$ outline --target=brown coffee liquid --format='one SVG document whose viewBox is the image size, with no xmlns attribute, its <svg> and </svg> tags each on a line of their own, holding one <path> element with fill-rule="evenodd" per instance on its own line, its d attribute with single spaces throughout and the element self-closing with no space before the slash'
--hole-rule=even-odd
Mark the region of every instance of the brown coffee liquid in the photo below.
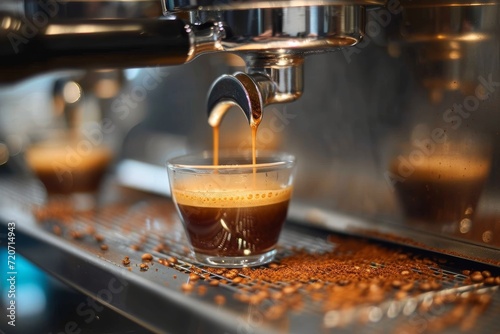
<svg viewBox="0 0 500 334">
<path fill-rule="evenodd" d="M 251 133 L 252 151 L 252 164 L 255 165 L 256 165 L 256 142 L 257 132 L 258 126 L 255 124 L 251 124 Z M 254 176 L 255 174 L 255 167 L 254 169 Z"/>
<path fill-rule="evenodd" d="M 395 187 L 406 215 L 410 218 L 431 222 L 454 222 L 473 215 L 480 197 L 489 168 L 489 163 L 461 158 L 452 158 L 435 156 L 430 158 L 419 166 L 415 166 L 415 171 L 402 182 L 397 182 Z M 397 174 L 399 161 L 391 167 L 393 173 Z"/>
<path fill-rule="evenodd" d="M 226 191 L 222 190 L 209 193 L 204 192 L 175 190 L 174 194 L 188 237 L 195 252 L 202 254 L 214 256 L 245 256 L 265 253 L 275 247 L 287 215 L 288 204 L 291 194 L 291 187 L 277 190 Z"/>
<path fill-rule="evenodd" d="M 219 164 L 219 127 L 218 125 L 213 127 L 213 165 L 216 166 Z"/>
<path fill-rule="evenodd" d="M 112 152 L 108 148 L 102 147 L 96 147 L 83 154 L 73 153 L 77 151 L 75 150 L 70 154 L 66 148 L 72 145 L 46 145 L 34 146 L 28 149 L 26 153 L 26 159 L 28 164 L 38 178 L 44 185 L 49 194 L 91 193 L 97 191 L 112 158 Z"/>
<path fill-rule="evenodd" d="M 213 165 L 216 166 L 219 164 L 219 148 L 220 126 L 216 125 L 212 126 L 213 132 Z M 254 122 L 250 123 L 251 132 L 252 154 L 252 164 L 255 165 L 256 163 L 256 154 L 257 152 L 256 143 L 258 124 Z M 254 176 L 256 171 L 254 167 Z"/>
</svg>

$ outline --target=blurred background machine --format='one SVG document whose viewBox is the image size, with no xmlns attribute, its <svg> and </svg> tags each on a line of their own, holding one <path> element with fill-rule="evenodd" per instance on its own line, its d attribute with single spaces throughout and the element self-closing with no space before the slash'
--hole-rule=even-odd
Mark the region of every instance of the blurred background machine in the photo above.
<svg viewBox="0 0 500 334">
<path fill-rule="evenodd" d="M 17 185 L 32 179 L 33 173 L 26 163 L 26 151 L 42 138 L 76 126 L 83 130 L 86 142 L 104 144 L 112 151 L 108 171 L 113 183 L 168 197 L 168 185 L 164 168 L 165 159 L 182 152 L 212 148 L 212 132 L 207 120 L 207 111 L 228 112 L 221 125 L 221 147 L 246 150 L 251 146 L 248 126 L 252 97 L 258 100 L 261 112 L 257 144 L 258 149 L 287 151 L 296 155 L 299 163 L 290 220 L 299 225 L 378 239 L 498 267 L 500 255 L 500 125 L 500 67 L 500 5 L 495 1 L 266 1 L 37 1 L 5 1 L 0 4 L 1 49 L 0 56 L 0 168 L 5 184 L 2 191 L 10 194 L 20 192 L 21 201 L 44 203 L 45 191 Z M 49 271 L 56 271 L 39 258 L 33 261 Z M 99 201 L 106 204 L 108 191 L 100 190 Z M 85 285 L 58 273 L 75 286 Z M 3 213 L 2 220 L 15 219 L 16 215 Z M 114 306 L 128 316 L 127 307 Z M 11 206 L 10 200 L 4 200 L 3 206 Z M 41 246 L 52 242 L 42 238 Z M 243 76 L 230 75 L 239 71 Z"/>
</svg>

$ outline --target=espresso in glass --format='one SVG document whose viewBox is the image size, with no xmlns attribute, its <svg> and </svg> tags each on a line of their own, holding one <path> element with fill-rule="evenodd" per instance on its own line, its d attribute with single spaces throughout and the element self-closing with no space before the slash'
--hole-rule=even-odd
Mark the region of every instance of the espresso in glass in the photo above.
<svg viewBox="0 0 500 334">
<path fill-rule="evenodd" d="M 213 157 L 210 153 L 203 156 L 190 156 L 177 158 L 169 162 L 168 166 L 172 195 L 182 221 L 195 257 L 200 262 L 214 266 L 239 267 L 263 264 L 272 261 L 276 253 L 276 247 L 287 213 L 292 190 L 294 158 L 290 155 L 273 153 L 256 157 L 256 164 L 252 164 L 252 156 L 244 157 L 233 154 L 225 153 L 219 156 L 219 165 L 213 165 Z"/>
</svg>

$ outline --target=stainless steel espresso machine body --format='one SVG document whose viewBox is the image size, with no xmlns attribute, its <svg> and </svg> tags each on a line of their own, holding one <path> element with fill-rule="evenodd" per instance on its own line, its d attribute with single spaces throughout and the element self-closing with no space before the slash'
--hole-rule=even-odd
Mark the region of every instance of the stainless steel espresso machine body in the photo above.
<svg viewBox="0 0 500 334">
<path fill-rule="evenodd" d="M 35 132 L 54 125 L 48 121 L 40 122 L 40 114 L 51 120 L 56 109 L 65 114 L 76 106 L 96 111 L 100 132 L 112 137 L 116 154 L 111 179 L 129 191 L 133 188 L 163 196 L 170 196 L 164 163 L 167 158 L 183 151 L 212 150 L 212 127 L 220 126 L 220 149 L 245 150 L 251 148 L 249 124 L 258 124 L 257 145 L 258 150 L 282 150 L 296 155 L 298 165 L 289 217 L 293 232 L 284 236 L 284 245 L 328 247 L 314 238 L 320 230 L 374 239 L 433 254 L 440 254 L 475 266 L 486 265 L 497 271 L 500 266 L 500 1 L 354 0 L 293 1 L 207 0 L 142 0 L 138 1 L 28 0 L 1 2 L 0 9 L 0 169 L 4 171 L 4 220 L 29 221 L 25 234 L 30 243 L 39 244 L 71 261 L 104 278 L 124 277 L 136 299 L 174 306 L 210 328 L 241 333 L 239 323 L 232 323 L 239 311 L 222 312 L 215 318 L 212 304 L 196 305 L 203 297 L 181 300 L 173 291 L 148 283 L 164 280 L 150 271 L 139 278 L 119 271 L 123 255 L 112 251 L 128 241 L 113 228 L 127 219 L 105 218 L 101 225 L 109 236 L 110 249 L 104 264 L 81 252 L 76 240 L 60 246 L 52 234 L 34 233 L 40 228 L 30 215 L 11 209 L 23 201 L 37 204 L 44 201 L 43 189 L 31 187 L 33 179 L 22 162 L 23 150 Z M 164 327 L 175 332 L 190 332 L 176 321 L 176 313 L 167 315 L 155 310 L 142 311 L 127 297 L 115 295 L 108 305 L 156 332 Z M 82 291 L 96 294 L 103 288 L 85 276 L 45 260 L 42 255 L 28 249 L 30 259 Z M 288 327 L 285 332 L 350 329 L 329 326 L 321 314 L 318 327 L 307 327 L 315 316 L 303 312 L 290 321 L 298 330 Z M 379 307 L 393 320 L 407 309 L 395 302 Z M 147 216 L 142 227 L 161 233 L 161 221 Z M 283 332 L 273 324 L 254 330 L 273 333 Z M 184 258 L 176 268 L 188 272 L 194 267 Z M 72 102 L 65 87 L 77 87 L 78 98 Z M 170 250 L 181 260 L 182 246 Z M 389 311 L 399 306 L 402 311 L 393 317 Z M 164 238 L 180 243 L 175 233 Z M 141 205 L 132 205 L 131 212 L 137 213 Z M 498 323 L 492 322 L 491 333 L 498 329 Z M 492 309 L 498 310 L 498 292 Z M 169 279 L 170 287 L 181 285 Z"/>
</svg>

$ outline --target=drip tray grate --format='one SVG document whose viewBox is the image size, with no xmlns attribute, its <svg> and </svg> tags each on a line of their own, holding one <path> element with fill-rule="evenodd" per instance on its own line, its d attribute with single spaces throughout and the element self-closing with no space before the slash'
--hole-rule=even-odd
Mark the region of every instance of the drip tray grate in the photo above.
<svg viewBox="0 0 500 334">
<path fill-rule="evenodd" d="M 331 328 L 341 332 L 399 333 L 446 332 L 453 333 L 459 330 L 466 332 L 497 333 L 499 328 L 500 297 L 495 279 L 499 274 L 495 268 L 385 244 L 377 244 L 364 240 L 340 236 L 287 223 L 281 236 L 276 261 L 269 265 L 254 269 L 219 269 L 200 266 L 190 254 L 185 236 L 173 205 L 169 199 L 141 194 L 140 198 L 129 195 L 96 211 L 77 213 L 65 202 L 55 202 L 44 206 L 45 196 L 38 184 L 30 180 L 5 179 L 0 182 L 0 205 L 2 222 L 16 221 L 21 240 L 26 242 L 18 250 L 41 267 L 83 292 L 97 299 L 155 332 L 190 332 L 182 319 L 191 318 L 205 332 L 217 331 L 235 333 L 243 331 L 260 332 L 315 332 Z M 117 277 L 127 283 L 128 293 L 123 293 L 109 301 L 99 299 L 104 284 Z M 482 278 L 478 279 L 463 269 L 482 270 Z M 163 310 L 177 310 L 166 315 Z"/>
</svg>

